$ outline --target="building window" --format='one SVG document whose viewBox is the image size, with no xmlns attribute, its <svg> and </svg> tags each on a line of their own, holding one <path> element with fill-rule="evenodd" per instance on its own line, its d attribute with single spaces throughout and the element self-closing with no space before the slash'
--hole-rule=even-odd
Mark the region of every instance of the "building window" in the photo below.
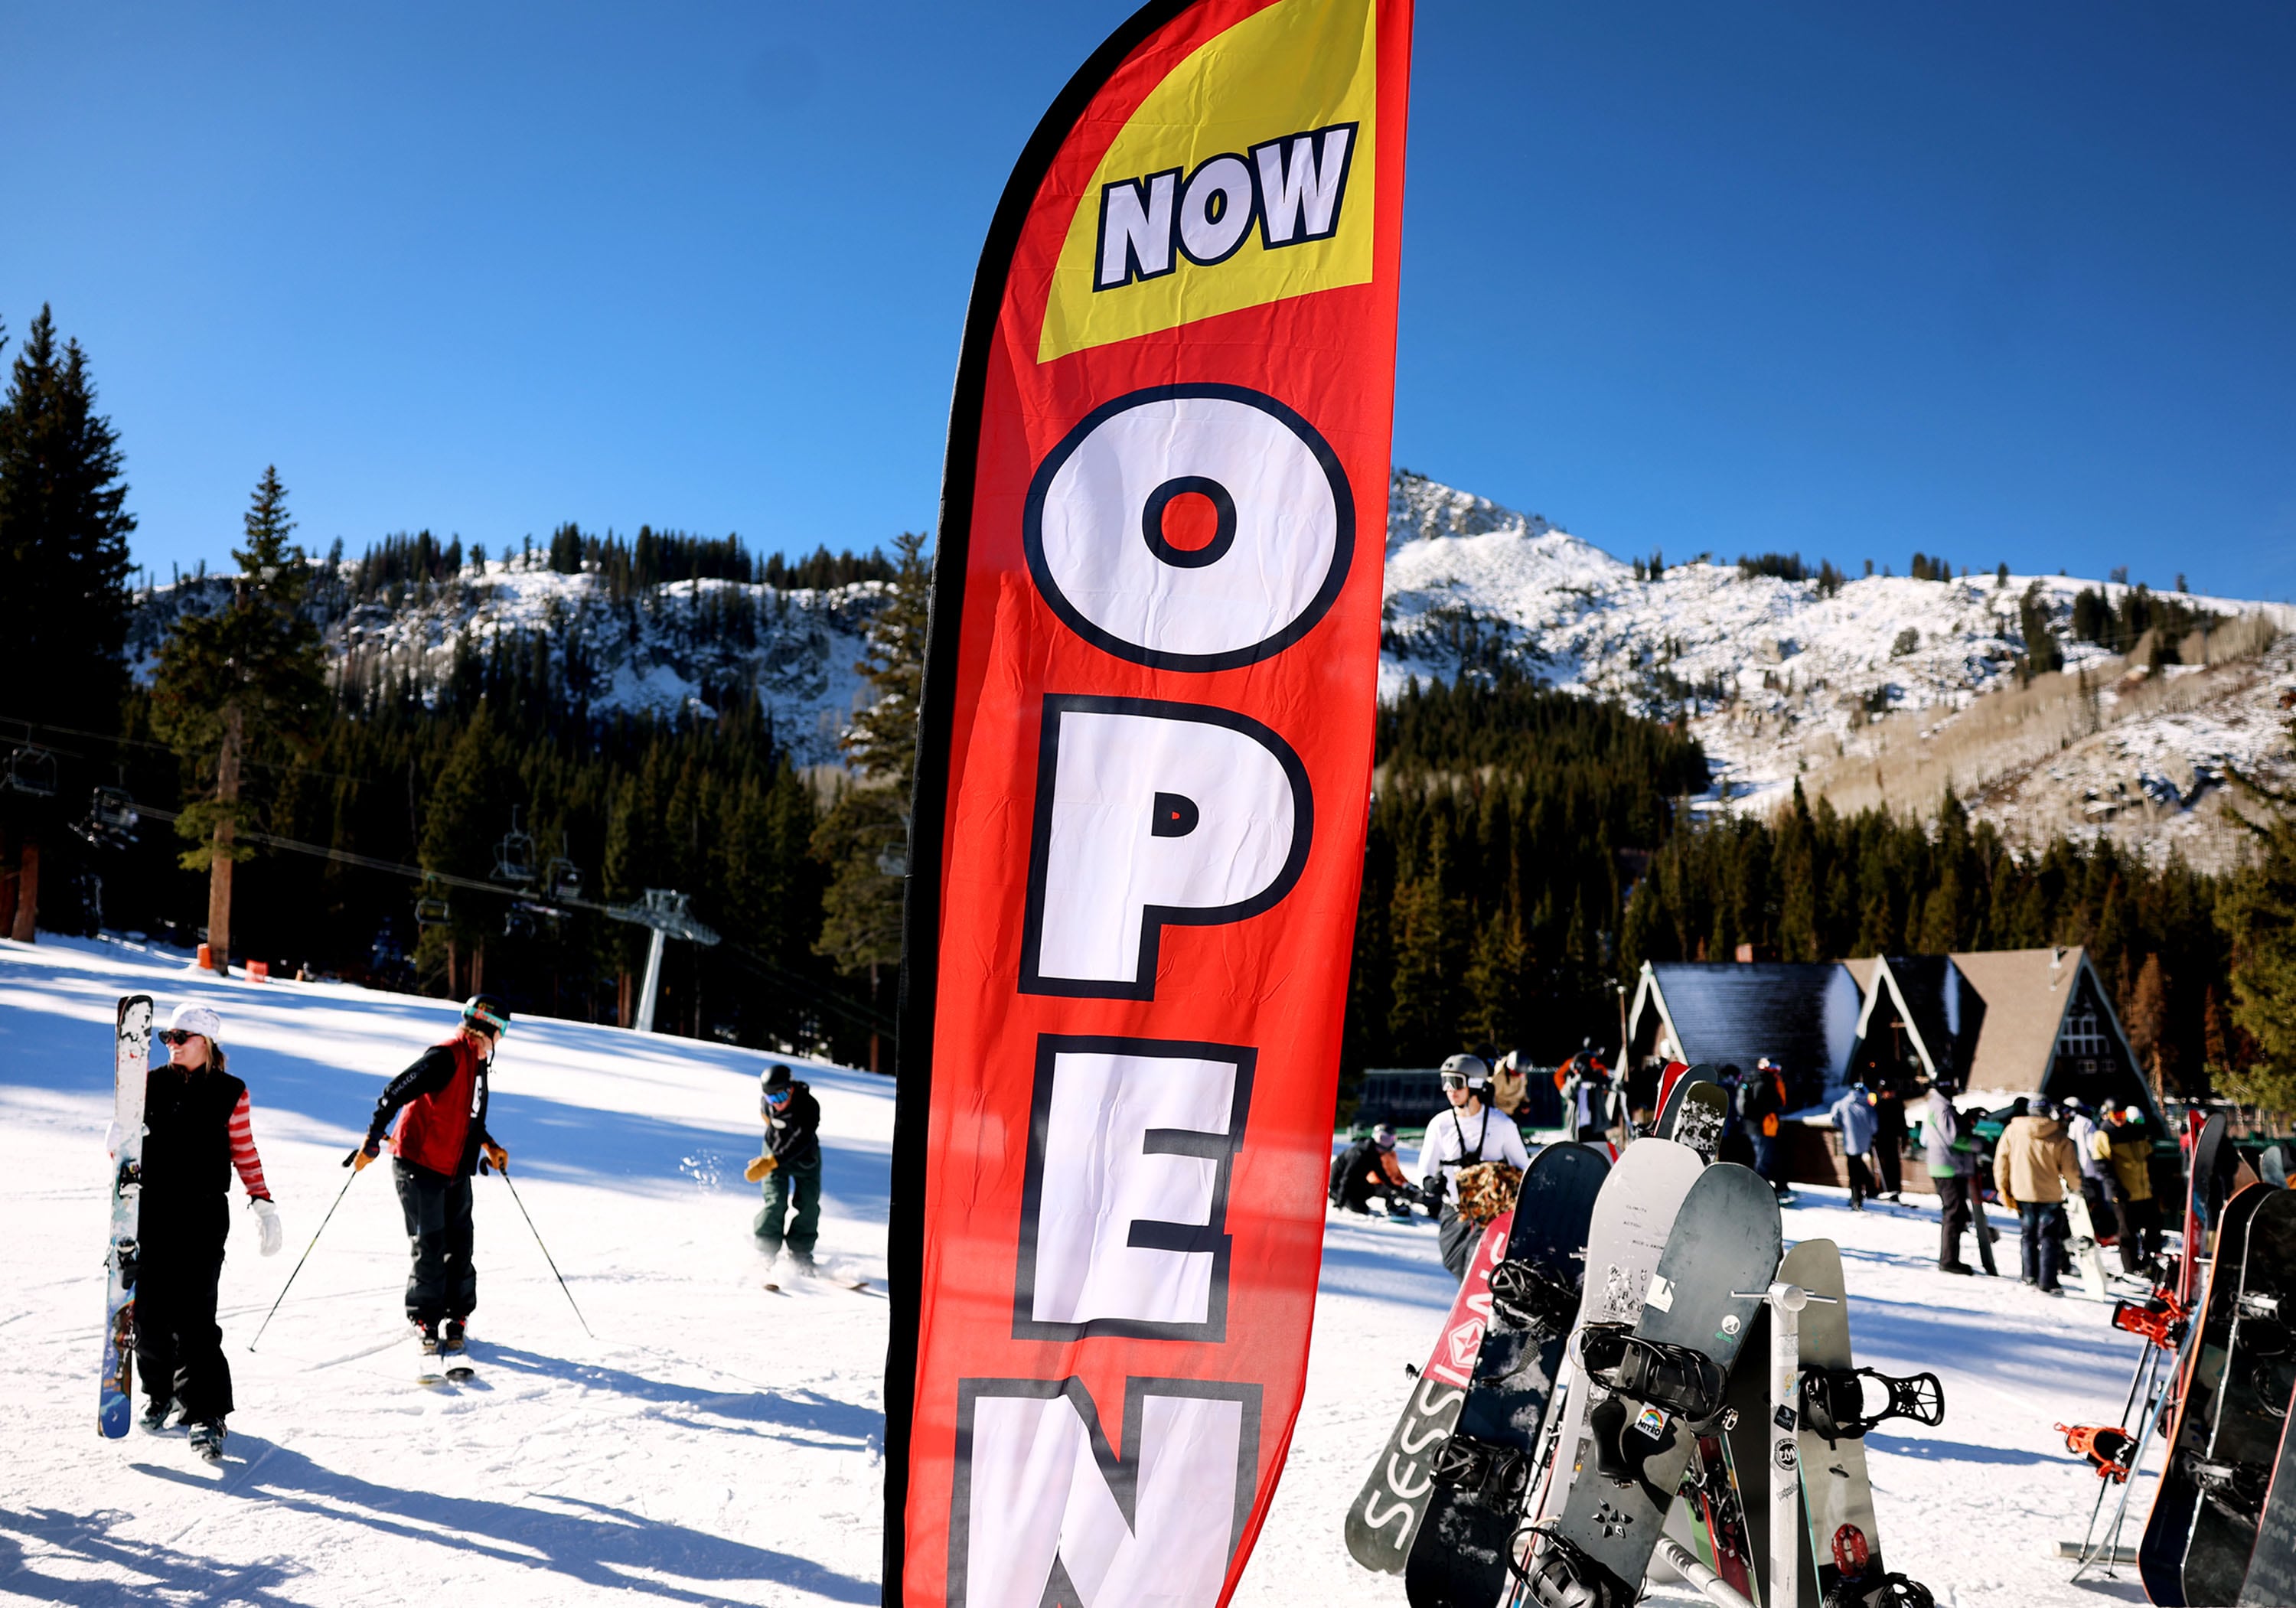
<svg viewBox="0 0 2296 1608">
<path fill-rule="evenodd" d="M 2059 1054 L 2066 1058 L 2092 1062 L 2104 1058 L 2106 1052 L 2106 1041 L 2098 1019 L 2094 1012 L 2083 1010 L 2068 1014 L 2062 1029 L 2059 1046 Z"/>
</svg>

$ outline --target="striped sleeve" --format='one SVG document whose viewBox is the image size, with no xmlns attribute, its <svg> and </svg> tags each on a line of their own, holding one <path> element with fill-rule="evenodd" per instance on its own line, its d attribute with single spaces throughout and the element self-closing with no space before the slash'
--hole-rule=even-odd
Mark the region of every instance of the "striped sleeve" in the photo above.
<svg viewBox="0 0 2296 1608">
<path fill-rule="evenodd" d="M 232 1161 L 250 1197 L 268 1201 L 271 1197 L 266 1184 L 259 1158 L 251 1135 L 251 1109 L 249 1095 L 242 1090 L 230 1120 L 229 1134 Z"/>
</svg>

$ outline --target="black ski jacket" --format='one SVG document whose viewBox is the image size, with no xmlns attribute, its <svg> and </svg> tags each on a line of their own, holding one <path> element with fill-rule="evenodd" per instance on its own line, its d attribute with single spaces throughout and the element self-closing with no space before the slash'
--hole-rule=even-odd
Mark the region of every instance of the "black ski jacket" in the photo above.
<svg viewBox="0 0 2296 1608">
<path fill-rule="evenodd" d="M 765 1143 L 767 1150 L 781 1164 L 798 1168 L 818 1163 L 820 1153 L 817 1133 L 821 1115 L 820 1109 L 807 1083 L 797 1081 L 787 1086 L 793 1091 L 788 1102 L 777 1112 L 761 1094 L 761 1111 L 766 1125 Z"/>
<path fill-rule="evenodd" d="M 138 1211 L 138 1236 L 147 1248 L 157 1245 L 221 1253 L 230 1228 L 229 1187 L 233 1175 L 229 1124 L 246 1086 L 236 1078 L 206 1066 L 191 1071 L 166 1063 L 147 1073 L 141 1171 L 143 1185 Z"/>
</svg>

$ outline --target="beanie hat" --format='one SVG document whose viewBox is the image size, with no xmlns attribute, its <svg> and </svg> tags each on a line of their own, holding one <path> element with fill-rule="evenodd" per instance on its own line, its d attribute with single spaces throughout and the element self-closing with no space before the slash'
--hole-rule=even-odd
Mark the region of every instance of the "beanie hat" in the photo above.
<svg viewBox="0 0 2296 1608">
<path fill-rule="evenodd" d="M 221 1043 L 221 1019 L 213 1009 L 203 1005 L 187 1002 L 178 1005 L 174 1012 L 170 1022 L 170 1030 L 197 1034 L 205 1038 L 211 1043 Z"/>
</svg>

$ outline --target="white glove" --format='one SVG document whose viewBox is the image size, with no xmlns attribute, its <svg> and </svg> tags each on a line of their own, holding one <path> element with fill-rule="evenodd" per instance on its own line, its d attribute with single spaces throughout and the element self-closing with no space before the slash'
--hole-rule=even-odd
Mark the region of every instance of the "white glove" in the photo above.
<svg viewBox="0 0 2296 1608">
<path fill-rule="evenodd" d="M 250 1200 L 250 1204 L 258 1216 L 260 1234 L 259 1250 L 261 1256 L 269 1257 L 280 1252 L 283 1243 L 283 1228 L 275 1203 L 269 1200 L 256 1198 Z"/>
</svg>

